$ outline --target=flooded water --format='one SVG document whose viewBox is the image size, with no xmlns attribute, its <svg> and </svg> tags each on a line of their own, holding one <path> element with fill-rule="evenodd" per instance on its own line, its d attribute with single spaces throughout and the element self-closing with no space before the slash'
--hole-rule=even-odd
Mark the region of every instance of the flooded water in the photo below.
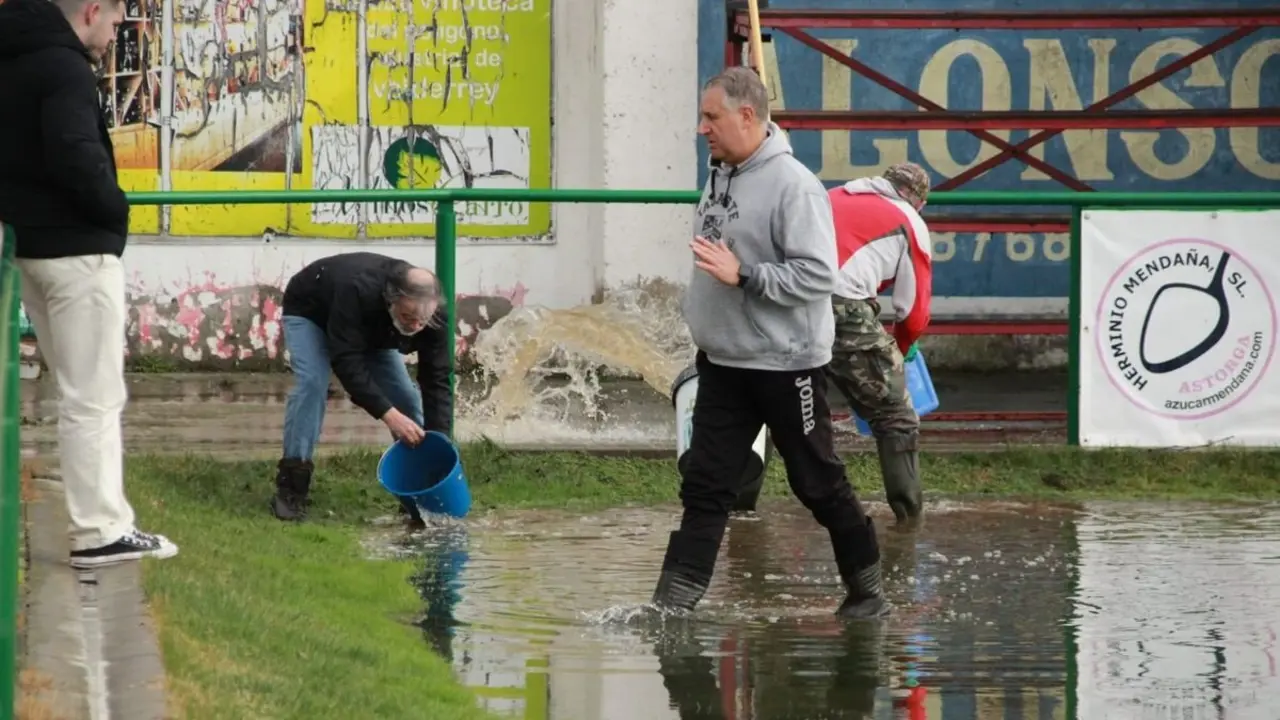
<svg viewBox="0 0 1280 720">
<path fill-rule="evenodd" d="M 1280 617 L 1280 506 L 1219 508 L 1199 505 L 1092 504 L 1082 507 L 988 503 L 931 506 L 925 526 L 914 535 L 893 530 L 885 507 L 870 504 L 881 525 L 887 589 L 896 611 L 882 623 L 841 621 L 830 614 L 843 596 L 825 534 L 797 504 L 780 500 L 753 519 L 733 519 L 713 586 L 694 617 L 661 619 L 640 610 L 652 591 L 667 534 L 677 521 L 676 509 L 614 511 L 590 516 L 550 513 L 486 516 L 431 528 L 416 537 L 377 536 L 369 541 L 376 551 L 424 558 L 418 582 L 426 608 L 423 639 L 451 662 L 461 682 L 475 689 L 483 705 L 502 716 L 530 720 L 587 720 L 897 718 L 912 720 L 1147 720 L 1275 720 L 1280 704 L 1277 633 Z"/>
</svg>

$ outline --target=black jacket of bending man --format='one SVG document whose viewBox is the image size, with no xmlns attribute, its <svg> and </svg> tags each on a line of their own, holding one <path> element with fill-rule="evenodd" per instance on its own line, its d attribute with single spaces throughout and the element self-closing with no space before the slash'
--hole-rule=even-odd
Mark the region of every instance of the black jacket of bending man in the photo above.
<svg viewBox="0 0 1280 720">
<path fill-rule="evenodd" d="M 450 377 L 451 363 L 446 332 L 450 332 L 443 308 L 438 309 L 432 323 L 413 336 L 404 336 L 395 329 L 383 292 L 389 279 L 410 266 L 406 261 L 373 253 L 359 252 L 336 255 L 316 260 L 299 271 L 286 285 L 281 313 L 309 319 L 327 332 L 331 367 L 353 402 L 378 420 L 394 406 L 367 372 L 365 356 L 370 351 L 394 349 L 406 354 L 418 352 L 417 379 L 422 394 L 424 417 L 423 429 L 451 435 L 452 402 Z"/>
<path fill-rule="evenodd" d="M 56 258 L 103 254 L 121 256 L 125 246 L 130 213 L 125 196 L 118 184 L 113 149 L 99 99 L 97 82 L 88 52 L 59 8 L 47 0 L 6 0 L 0 3 L 0 219 L 16 228 L 18 258 Z"/>
</svg>

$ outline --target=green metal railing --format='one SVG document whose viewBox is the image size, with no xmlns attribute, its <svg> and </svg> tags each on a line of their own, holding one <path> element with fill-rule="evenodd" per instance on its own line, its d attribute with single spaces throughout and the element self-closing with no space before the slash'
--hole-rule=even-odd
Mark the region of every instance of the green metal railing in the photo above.
<svg viewBox="0 0 1280 720">
<path fill-rule="evenodd" d="M 541 202 L 667 204 L 693 204 L 701 197 L 699 191 L 532 189 L 447 189 L 439 190 L 337 190 L 141 192 L 128 195 L 132 205 L 170 205 L 315 204 L 383 202 L 437 202 L 435 268 L 445 296 L 450 327 L 456 328 L 456 288 L 457 212 L 458 202 Z M 0 677 L 10 677 L 0 697 L 0 713 L 13 708 L 14 688 L 20 491 L 18 382 L 19 350 L 18 274 L 13 264 L 13 235 L 6 227 L 4 237 L 4 255 L 0 265 L 0 354 L 4 370 L 0 408 L 3 412 L 3 485 L 0 495 Z M 930 206 L 1054 206 L 1071 208 L 1070 267 L 1070 357 L 1069 441 L 1078 445 L 1078 413 L 1079 377 L 1078 356 L 1080 305 L 1080 213 L 1092 208 L 1185 209 L 1280 208 L 1280 193 L 1218 193 L 940 192 L 930 195 Z M 451 359 L 455 357 L 455 333 L 447 333 Z"/>
<path fill-rule="evenodd" d="M 20 374 L 19 273 L 14 261 L 15 237 L 10 226 L 0 225 L 3 233 L 2 248 L 0 252 L 0 365 L 3 369 L 3 377 L 0 381 L 0 477 L 4 478 L 0 491 L 0 717 L 11 718 L 14 712 L 16 688 L 17 618 L 21 528 L 20 501 L 20 461 L 19 430 L 21 421 L 19 400 Z"/>
</svg>

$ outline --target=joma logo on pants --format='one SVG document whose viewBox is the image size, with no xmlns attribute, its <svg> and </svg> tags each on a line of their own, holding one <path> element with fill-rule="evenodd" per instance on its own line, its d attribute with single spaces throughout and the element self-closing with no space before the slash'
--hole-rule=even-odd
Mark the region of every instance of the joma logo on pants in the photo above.
<svg viewBox="0 0 1280 720">
<path fill-rule="evenodd" d="M 803 423 L 803 434 L 807 436 L 815 428 L 814 411 L 814 391 L 812 385 L 812 379 L 809 375 L 795 379 L 795 385 L 799 392 L 801 416 Z"/>
</svg>

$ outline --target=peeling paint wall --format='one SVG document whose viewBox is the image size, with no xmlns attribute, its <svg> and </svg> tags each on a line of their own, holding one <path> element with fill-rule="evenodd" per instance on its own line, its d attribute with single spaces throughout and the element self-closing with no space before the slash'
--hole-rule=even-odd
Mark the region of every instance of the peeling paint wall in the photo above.
<svg viewBox="0 0 1280 720">
<path fill-rule="evenodd" d="M 211 278 L 197 284 L 152 294 L 128 293 L 129 319 L 127 334 L 127 352 L 130 357 L 160 357 L 191 368 L 228 369 L 281 369 L 285 361 L 280 322 L 283 287 L 277 284 L 225 285 Z M 465 361 L 469 349 L 479 334 L 522 304 L 526 289 L 518 285 L 508 290 L 492 290 L 487 294 L 459 296 L 457 302 L 458 322 L 456 330 L 458 356 Z"/>
<path fill-rule="evenodd" d="M 277 247 L 253 244 L 192 246 L 141 244 L 126 252 L 128 319 L 125 348 L 132 365 L 143 368 L 197 370 L 280 370 L 286 362 L 280 323 L 283 289 L 292 274 L 311 261 L 327 254 L 359 249 L 323 243 Z M 466 363 L 470 348 L 480 334 L 525 302 L 530 290 L 517 279 L 505 285 L 485 285 L 477 275 L 464 281 L 470 291 L 458 294 L 456 337 L 459 359 Z M 400 245 L 382 251 L 418 264 L 429 264 L 430 248 Z M 23 360 L 29 364 L 39 363 L 39 342 L 27 324 Z"/>
<path fill-rule="evenodd" d="M 171 18 L 162 16 L 162 3 L 154 0 L 126 0 L 126 18 L 100 75 L 99 90 L 103 112 L 115 144 L 118 167 L 139 179 L 149 173 L 256 172 L 285 173 L 299 158 L 290 146 L 290 122 L 297 114 L 303 68 L 295 61 L 300 52 L 301 6 L 279 1 L 237 0 L 176 0 Z M 170 106 L 171 148 L 162 150 L 161 120 Z M 166 34 L 173 39 L 172 57 L 164 56 L 162 40 Z M 166 86 L 162 80 L 164 68 L 172 70 L 173 82 Z"/>
<path fill-rule="evenodd" d="M 177 288 L 171 293 L 135 287 L 128 290 L 129 318 L 127 334 L 129 356 L 156 355 L 197 365 L 257 361 L 268 364 L 278 356 L 280 349 L 279 315 L 283 289 L 273 284 L 237 286 L 223 284 L 211 277 L 203 281 Z"/>
<path fill-rule="evenodd" d="M 243 190 L 303 188 L 346 189 L 470 187 L 511 188 L 551 186 L 552 0 L 175 0 L 167 18 L 161 0 L 127 0 L 126 21 L 100 75 L 102 109 L 115 144 L 122 185 L 131 190 Z M 185 237 L 260 237 L 266 234 L 341 238 L 434 236 L 433 204 L 382 203 L 335 206 L 207 206 L 141 210 L 132 217 L 133 233 Z M 471 237 L 550 242 L 551 213 L 547 206 L 521 203 L 471 203 L 459 207 L 460 232 Z"/>
</svg>

